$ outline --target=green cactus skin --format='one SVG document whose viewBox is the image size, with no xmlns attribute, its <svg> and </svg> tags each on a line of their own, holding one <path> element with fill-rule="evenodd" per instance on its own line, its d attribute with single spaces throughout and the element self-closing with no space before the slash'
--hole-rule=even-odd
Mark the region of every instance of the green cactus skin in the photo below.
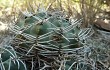
<svg viewBox="0 0 110 70">
<path fill-rule="evenodd" d="M 16 51 L 9 47 L 7 47 L 3 49 L 4 51 L 1 55 L 2 62 L 1 62 L 3 65 L 3 67 L 1 66 L 0 65 L 0 70 L 4 70 L 2 69 L 4 67 L 5 69 L 6 70 L 27 70 L 22 61 L 21 63 L 21 60 L 19 60 L 16 58 L 17 56 L 15 52 Z M 18 64 L 19 62 L 19 66 Z"/>
<path fill-rule="evenodd" d="M 21 25 L 27 26 L 25 25 L 34 24 L 36 25 L 34 25 L 28 29 L 23 32 L 31 35 L 32 35 L 36 37 L 43 35 L 49 32 L 53 31 L 53 34 L 54 36 L 50 36 L 39 41 L 48 41 L 53 39 L 51 38 L 54 38 L 55 35 L 61 37 L 62 39 L 62 43 L 63 45 L 61 46 L 65 46 L 71 44 L 75 44 L 67 47 L 70 48 L 77 48 L 78 46 L 78 41 L 77 41 L 74 39 L 67 39 L 71 41 L 69 42 L 66 40 L 60 35 L 60 36 L 56 33 L 54 33 L 59 31 L 57 29 L 65 28 L 70 25 L 69 21 L 65 20 L 67 19 L 62 19 L 55 16 L 54 16 L 50 18 L 48 17 L 50 16 L 46 13 L 39 13 L 36 15 L 32 16 L 25 19 L 25 23 Z M 72 29 L 72 30 L 62 34 L 63 35 L 68 38 L 73 38 L 73 36 L 68 34 L 74 33 L 72 34 L 74 34 L 75 30 L 76 29 Z M 49 20 L 45 21 L 46 22 L 38 23 L 38 21 L 40 20 L 44 20 L 45 18 L 49 18 Z M 54 42 L 58 42 L 58 44 L 61 44 L 57 41 L 53 41 L 53 42 L 49 42 L 51 43 L 55 45 L 56 45 Z M 63 30 L 64 31 L 60 31 L 60 33 L 65 31 Z M 35 24 L 37 23 L 39 24 Z M 18 24 L 19 26 L 19 23 Z"/>
<path fill-rule="evenodd" d="M 76 27 L 73 26 L 75 25 L 69 24 L 71 23 L 67 20 L 65 19 L 67 18 L 62 18 L 55 15 L 49 16 L 49 14 L 45 13 L 38 13 L 30 17 L 28 17 L 21 22 L 17 24 L 20 27 L 24 27 L 29 25 L 33 25 L 31 27 L 23 31 L 25 32 L 22 33 L 25 33 L 35 37 L 36 39 L 37 40 L 33 40 L 33 41 L 23 35 L 18 35 L 16 38 L 24 39 L 28 41 L 32 41 L 34 43 L 23 43 L 18 45 L 21 47 L 27 48 L 29 49 L 31 48 L 33 44 L 38 45 L 33 48 L 33 49 L 37 51 L 37 54 L 42 56 L 46 56 L 47 61 L 48 60 L 48 56 L 46 55 L 41 54 L 43 50 L 44 52 L 45 50 L 44 54 L 45 53 L 52 55 L 53 55 L 53 53 L 49 53 L 45 52 L 47 51 L 47 50 L 52 52 L 52 51 L 57 53 L 54 53 L 58 58 L 58 56 L 63 54 L 59 54 L 60 52 L 65 53 L 67 53 L 63 51 L 67 49 L 72 49 L 80 47 L 78 40 L 76 40 L 77 37 L 73 35 L 75 34 L 76 36 L 79 31 L 80 30 Z M 67 64 L 67 68 L 69 68 L 69 66 L 71 65 Z M 8 59 L 10 58 L 6 58 L 4 61 Z M 34 49 L 36 48 L 40 50 L 38 50 Z M 41 46 L 38 46 L 39 43 Z M 43 44 L 43 47 L 40 47 L 42 46 Z M 47 21 L 44 21 L 45 20 Z M 6 56 L 6 53 L 5 54 Z"/>
<path fill-rule="evenodd" d="M 23 64 L 19 61 L 19 66 L 20 64 L 19 68 L 17 62 L 15 60 L 15 63 L 12 61 L 11 60 L 10 69 L 9 68 L 10 59 L 9 59 L 7 60 L 4 62 L 3 62 L 5 69 L 5 70 L 9 70 L 7 69 L 12 70 L 26 70 Z"/>
</svg>

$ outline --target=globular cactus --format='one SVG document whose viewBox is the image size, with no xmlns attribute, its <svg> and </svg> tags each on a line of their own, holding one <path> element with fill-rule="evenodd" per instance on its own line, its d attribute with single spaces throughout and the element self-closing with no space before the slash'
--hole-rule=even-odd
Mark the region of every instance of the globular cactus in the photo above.
<svg viewBox="0 0 110 70">
<path fill-rule="evenodd" d="M 27 70 L 25 63 L 20 59 L 19 58 L 17 55 L 15 50 L 10 46 L 5 46 L 7 47 L 0 48 L 2 53 L 1 52 L 0 66 L 0 70 Z"/>
<path fill-rule="evenodd" d="M 41 38 L 43 35 L 47 34 L 47 35 L 50 35 L 48 37 L 45 36 L 45 38 L 41 39 L 42 42 L 44 40 L 44 41 L 54 40 L 51 42 L 52 43 L 52 42 L 56 42 L 56 43 L 59 42 L 57 41 L 58 39 L 57 38 L 62 39 L 62 43 L 65 44 L 64 46 L 69 45 L 69 44 L 76 44 L 77 43 L 77 45 L 78 45 L 77 41 L 74 39 L 74 36 L 73 36 L 75 32 L 75 29 L 77 29 L 75 28 L 76 26 L 71 24 L 71 23 L 69 23 L 69 21 L 66 20 L 65 18 L 62 18 L 57 16 L 51 16 L 50 18 L 49 15 L 47 13 L 38 13 L 37 15 L 33 15 L 33 16 L 31 16 L 25 19 L 25 21 L 24 24 L 22 24 L 24 28 L 25 26 L 31 25 L 31 27 L 23 31 L 25 33 L 36 37 Z M 22 23 L 17 23 L 18 25 Z M 52 32 L 50 34 L 47 33 Z M 77 22 L 80 23 L 80 21 Z M 71 38 L 71 39 L 68 39 L 68 38 Z M 73 48 L 76 46 L 73 46 Z M 57 40 L 54 39 L 57 39 Z M 69 29 L 71 29 L 69 30 Z M 47 43 L 48 44 L 48 43 Z M 60 44 L 60 43 L 59 43 Z M 72 45 L 71 45 L 72 46 Z M 77 47 L 78 47 L 78 46 Z"/>
<path fill-rule="evenodd" d="M 47 61 L 48 62 L 48 60 L 51 60 L 49 62 L 51 62 L 51 63 L 55 63 L 56 61 L 55 59 L 57 59 L 57 60 L 62 60 L 62 58 L 61 57 L 63 57 L 63 55 L 65 55 L 65 54 L 70 54 L 73 53 L 74 48 L 78 48 L 81 47 L 83 45 L 80 41 L 80 40 L 83 40 L 84 38 L 82 38 L 85 33 L 87 33 L 89 31 L 89 29 L 86 29 L 86 30 L 80 30 L 79 26 L 80 26 L 81 22 L 82 19 L 79 19 L 79 20 L 75 20 L 71 22 L 71 21 L 66 19 L 66 17 L 64 16 L 63 17 L 59 15 L 56 14 L 50 14 L 46 12 L 43 12 L 41 13 L 40 12 L 36 14 L 33 15 L 32 13 L 31 16 L 27 16 L 27 15 L 25 15 L 26 17 L 24 20 L 19 20 L 20 22 L 17 23 L 16 25 L 14 25 L 13 27 L 10 27 L 10 30 L 16 34 L 16 36 L 14 40 L 16 40 L 16 39 L 19 40 L 20 42 L 16 42 L 13 46 L 16 46 L 16 45 L 19 46 L 19 48 L 16 48 L 22 51 L 22 52 L 20 52 L 18 51 L 19 53 L 23 54 L 24 53 L 24 55 L 26 55 L 27 56 L 31 54 L 35 56 L 37 55 L 39 58 L 37 58 L 37 61 L 40 57 L 42 60 L 40 60 L 41 63 L 43 62 L 42 60 Z M 30 59 L 33 59 L 34 58 L 35 59 L 35 57 L 29 57 Z M 84 36 L 85 37 L 87 36 L 87 34 Z M 32 60 L 32 61 L 36 61 L 36 60 Z M 43 65 L 45 65 L 45 61 Z M 38 68 L 39 66 L 37 67 L 39 70 L 40 68 Z M 22 48 L 22 50 L 20 49 L 19 48 Z M 23 49 L 25 49 L 25 51 Z M 38 61 L 37 63 L 39 63 Z M 50 65 L 51 66 L 51 64 Z"/>
</svg>

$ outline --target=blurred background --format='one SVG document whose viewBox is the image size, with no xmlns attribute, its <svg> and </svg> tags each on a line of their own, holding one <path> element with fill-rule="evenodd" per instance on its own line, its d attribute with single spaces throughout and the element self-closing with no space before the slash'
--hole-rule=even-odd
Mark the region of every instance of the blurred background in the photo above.
<svg viewBox="0 0 110 70">
<path fill-rule="evenodd" d="M 88 26 L 88 24 L 92 24 L 96 18 L 104 19 L 106 18 L 110 18 L 108 17 L 107 17 L 109 14 L 110 16 L 110 0 L 0 0 L 0 20 L 3 21 L 9 21 L 14 19 L 12 18 L 16 19 L 15 18 L 14 16 L 16 16 L 20 15 L 20 12 L 23 11 L 28 11 L 33 13 L 37 12 L 39 8 L 43 8 L 49 11 L 65 11 L 67 14 L 68 19 L 69 17 L 78 18 L 82 18 L 84 19 L 82 27 L 83 26 Z M 105 17 L 105 14 L 108 15 L 106 16 Z"/>
</svg>

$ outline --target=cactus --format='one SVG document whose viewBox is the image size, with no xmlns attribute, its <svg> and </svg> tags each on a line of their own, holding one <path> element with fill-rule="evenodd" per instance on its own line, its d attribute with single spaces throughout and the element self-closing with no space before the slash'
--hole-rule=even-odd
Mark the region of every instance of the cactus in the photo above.
<svg viewBox="0 0 110 70">
<path fill-rule="evenodd" d="M 0 48 L 2 50 L 0 64 L 0 70 L 27 70 L 26 67 L 26 65 L 22 62 L 23 61 L 19 59 L 15 51 L 12 47 L 13 46 L 7 46 L 4 48 Z"/>
<path fill-rule="evenodd" d="M 82 46 L 83 45 L 79 40 L 79 38 L 80 36 L 82 41 L 82 35 L 83 35 L 89 31 L 87 30 L 84 31 L 79 29 L 78 26 L 80 26 L 81 22 L 81 19 L 77 20 L 76 20 L 73 22 L 68 21 L 70 20 L 66 20 L 65 16 L 63 17 L 59 15 L 55 14 L 50 14 L 46 12 L 45 12 L 38 13 L 30 16 L 24 15 L 27 17 L 23 20 L 22 21 L 24 22 L 19 22 L 11 28 L 10 26 L 10 30 L 13 31 L 16 35 L 16 36 L 14 40 L 19 40 L 21 41 L 13 45 L 16 46 L 20 46 L 17 48 L 23 52 L 18 52 L 25 55 L 25 57 L 26 57 L 31 54 L 35 56 L 37 55 L 39 58 L 37 58 L 38 61 L 39 60 L 40 57 L 41 59 L 40 62 L 43 63 L 39 66 L 36 67 L 39 69 L 42 69 L 37 67 L 39 67 L 43 65 L 45 68 L 45 63 L 44 61 L 52 63 L 56 63 L 56 60 L 54 59 L 62 60 L 62 59 L 64 55 L 73 53 L 73 50 Z M 32 59 L 36 57 L 28 57 L 33 61 L 31 62 L 36 61 L 35 59 Z M 24 51 L 20 49 L 19 48 L 26 49 L 26 51 Z M 51 66 L 51 64 L 46 65 L 48 69 L 48 66 L 49 65 Z M 27 63 L 29 66 L 28 62 L 27 60 Z M 67 63 L 67 67 L 69 66 Z M 34 69 L 36 66 L 35 64 Z M 57 65 L 53 65 L 56 66 L 57 68 Z M 37 62 L 35 63 L 40 63 L 38 62 Z M 50 68 L 52 68 L 53 67 L 49 67 Z M 84 37 L 86 37 L 85 35 Z M 31 66 L 33 66 L 32 64 Z M 51 61 L 48 61 L 49 60 Z"/>
</svg>

